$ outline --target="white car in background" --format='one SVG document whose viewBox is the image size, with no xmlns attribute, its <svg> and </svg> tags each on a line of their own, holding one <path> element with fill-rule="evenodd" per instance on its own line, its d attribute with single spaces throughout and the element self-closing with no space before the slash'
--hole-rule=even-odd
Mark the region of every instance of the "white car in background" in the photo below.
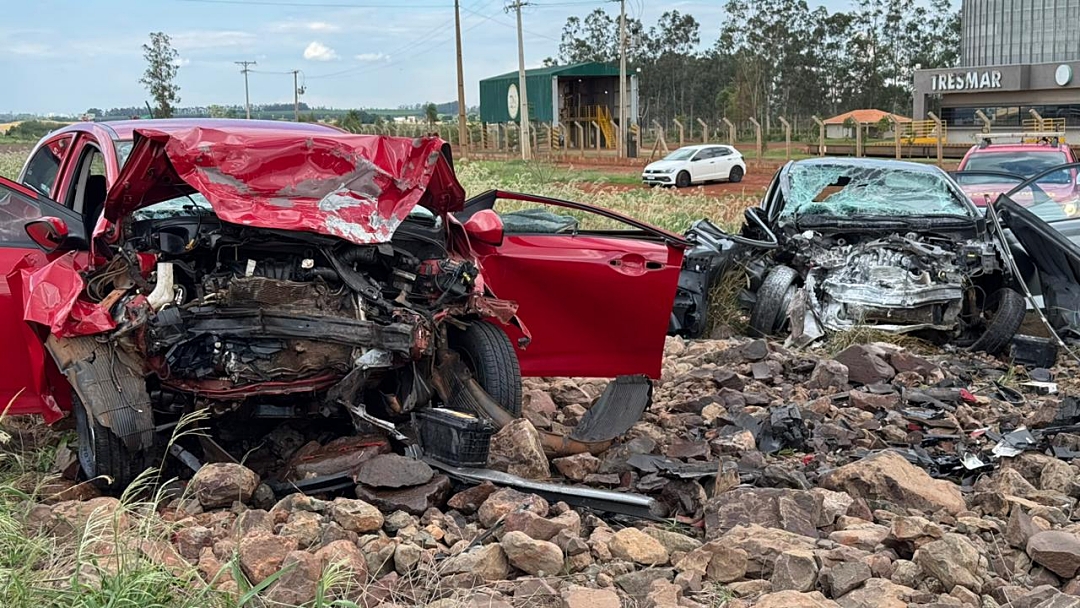
<svg viewBox="0 0 1080 608">
<path fill-rule="evenodd" d="M 746 165 L 742 156 L 735 148 L 725 145 L 694 145 L 682 147 L 672 152 L 662 160 L 651 163 L 645 167 L 642 176 L 643 183 L 650 185 L 674 185 L 678 187 L 687 187 L 691 185 L 716 180 L 726 180 L 730 182 L 739 182 L 746 173 Z"/>
</svg>

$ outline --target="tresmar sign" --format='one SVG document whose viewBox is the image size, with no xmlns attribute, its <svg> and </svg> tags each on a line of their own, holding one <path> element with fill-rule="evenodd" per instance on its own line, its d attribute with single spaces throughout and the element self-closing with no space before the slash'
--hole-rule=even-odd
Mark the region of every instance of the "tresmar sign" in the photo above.
<svg viewBox="0 0 1080 608">
<path fill-rule="evenodd" d="M 996 89 L 1002 88 L 1002 74 L 1000 70 L 986 69 L 988 70 L 974 70 L 934 74 L 931 78 L 931 88 L 933 92 L 946 91 L 972 91 Z"/>
</svg>

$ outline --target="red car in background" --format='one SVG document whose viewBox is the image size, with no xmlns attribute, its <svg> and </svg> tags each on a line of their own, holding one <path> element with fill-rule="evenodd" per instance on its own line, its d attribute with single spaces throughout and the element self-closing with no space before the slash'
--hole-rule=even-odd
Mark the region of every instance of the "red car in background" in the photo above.
<svg viewBox="0 0 1080 608">
<path fill-rule="evenodd" d="M 1074 163 L 1077 159 L 1070 147 L 1054 138 L 1047 138 L 1045 142 L 1033 143 L 983 143 L 972 147 L 963 158 L 953 176 L 977 206 L 984 207 L 995 200 L 1000 195 L 1011 190 L 1021 182 L 1056 166 Z M 1064 169 L 1059 173 L 1055 172 L 1040 179 L 1039 188 L 1051 199 L 1066 203 L 1075 199 L 1078 193 L 1076 169 Z M 1076 215 L 1080 210 L 1074 207 L 1062 209 L 1069 216 Z M 1015 200 L 1019 205 L 1030 205 L 1033 201 Z"/>
<path fill-rule="evenodd" d="M 0 179 L 0 333 L 9 340 L 0 358 L 0 406 L 9 414 L 39 414 L 52 423 L 74 409 L 81 464 L 88 477 L 107 476 L 113 487 L 126 485 L 148 464 L 159 460 L 169 430 L 187 413 L 206 410 L 222 426 L 258 434 L 258 421 L 320 417 L 359 431 L 377 426 L 399 439 L 394 424 L 433 401 L 450 407 L 461 382 L 475 382 L 497 405 L 516 416 L 521 408 L 521 376 L 657 376 L 686 243 L 682 237 L 603 209 L 566 201 L 495 191 L 467 201 L 453 170 L 449 146 L 435 137 L 413 139 L 349 134 L 321 124 L 197 119 L 74 124 L 48 135 L 35 147 L 17 182 Z"/>
</svg>

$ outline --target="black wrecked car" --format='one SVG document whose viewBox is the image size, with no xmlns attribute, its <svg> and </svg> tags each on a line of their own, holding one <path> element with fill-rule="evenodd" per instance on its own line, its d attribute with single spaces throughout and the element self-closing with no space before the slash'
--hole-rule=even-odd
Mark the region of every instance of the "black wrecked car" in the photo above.
<svg viewBox="0 0 1080 608">
<path fill-rule="evenodd" d="M 728 234 L 707 220 L 698 221 L 687 234 L 697 244 L 686 256 L 668 333 L 698 338 L 709 330 L 711 292 L 733 272 L 744 285 L 738 300 L 748 313 L 750 330 L 759 335 L 787 335 L 789 344 L 802 346 L 828 333 L 869 326 L 881 331 L 912 334 L 937 342 L 947 342 L 995 354 L 1006 348 L 1026 315 L 1024 275 L 1017 268 L 1014 250 L 1062 252 L 1062 245 L 1052 238 L 1053 229 L 1004 195 L 984 214 L 949 175 L 933 166 L 891 160 L 823 158 L 789 162 L 776 174 L 760 206 L 746 210 L 744 224 L 738 234 Z M 1023 256 L 1029 272 L 1046 272 L 1038 255 Z M 1019 244 L 1005 234 L 1012 223 Z"/>
</svg>

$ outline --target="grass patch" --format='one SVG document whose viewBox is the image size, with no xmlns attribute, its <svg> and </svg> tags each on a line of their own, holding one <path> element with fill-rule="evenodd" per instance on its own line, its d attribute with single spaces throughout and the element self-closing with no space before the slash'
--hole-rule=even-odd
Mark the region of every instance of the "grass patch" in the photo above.
<svg viewBox="0 0 1080 608">
<path fill-rule="evenodd" d="M 506 161 L 475 161 L 476 165 L 493 174 L 499 179 L 514 180 L 523 175 L 528 179 L 540 183 L 554 182 L 559 183 L 579 183 L 586 182 L 594 184 L 641 185 L 641 178 L 637 171 L 630 173 L 608 173 L 591 169 L 578 169 L 572 166 L 558 166 L 550 164 L 518 160 L 508 160 Z"/>
<path fill-rule="evenodd" d="M 0 149 L 0 176 L 12 180 L 16 179 L 27 156 L 25 151 L 14 150 L 6 151 Z"/>
<path fill-rule="evenodd" d="M 558 170 L 542 163 L 527 164 L 514 162 L 473 161 L 457 163 L 457 176 L 468 194 L 473 195 L 493 189 L 521 192 L 584 203 L 613 210 L 645 222 L 679 233 L 683 232 L 696 220 L 707 217 L 725 229 L 734 230 L 741 226 L 743 212 L 747 207 L 759 204 L 760 194 L 749 189 L 723 197 L 711 197 L 699 192 L 644 187 L 628 190 L 605 189 L 590 181 L 560 181 Z"/>
<path fill-rule="evenodd" d="M 748 287 L 748 277 L 744 268 L 737 266 L 726 271 L 713 285 L 709 294 L 708 322 L 705 337 L 709 336 L 718 329 L 727 328 L 731 331 L 742 334 L 748 329 L 748 315 L 739 302 L 739 294 Z"/>
<path fill-rule="evenodd" d="M 854 345 L 864 345 L 878 342 L 892 344 L 914 352 L 926 352 L 929 348 L 929 344 L 919 338 L 906 334 L 883 331 L 868 325 L 858 325 L 848 331 L 828 333 L 825 339 L 824 348 L 831 355 L 835 355 L 847 348 Z"/>
</svg>

